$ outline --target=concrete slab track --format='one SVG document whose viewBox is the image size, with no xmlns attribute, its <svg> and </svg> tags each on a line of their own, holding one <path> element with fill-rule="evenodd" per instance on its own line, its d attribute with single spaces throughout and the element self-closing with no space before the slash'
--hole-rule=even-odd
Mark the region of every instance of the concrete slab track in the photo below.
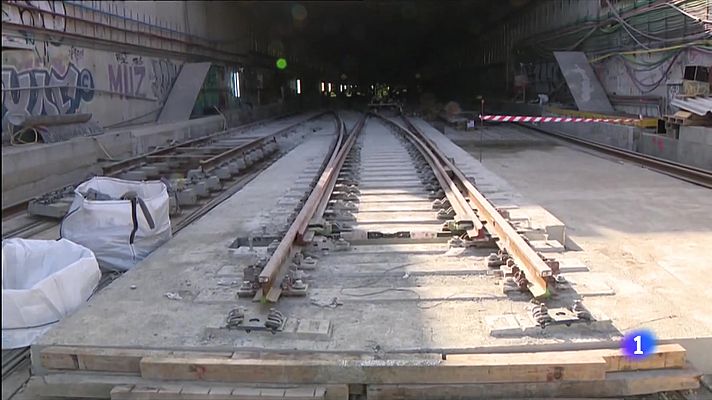
<svg viewBox="0 0 712 400">
<path fill-rule="evenodd" d="M 572 286 L 553 301 L 563 304 L 580 297 L 601 322 L 558 329 L 528 330 L 532 305 L 527 296 L 503 292 L 500 281 L 487 268 L 486 257 L 492 249 L 448 249 L 447 243 L 355 245 L 347 252 L 322 254 L 315 269 L 306 271 L 310 288 L 306 298 L 283 298 L 276 306 L 235 298 L 243 267 L 260 254 L 259 250 L 227 249 L 235 238 L 280 228 L 292 210 L 284 204 L 285 195 L 304 192 L 322 160 L 331 139 L 328 131 L 316 132 L 245 187 L 100 293 L 86 306 L 44 335 L 33 348 L 33 361 L 41 374 L 39 350 L 52 345 L 176 350 L 229 351 L 244 349 L 290 352 L 324 351 L 369 355 L 402 352 L 489 353 L 534 349 L 538 351 L 615 346 L 622 332 L 643 326 L 652 328 L 660 338 L 683 343 L 697 367 L 712 373 L 710 342 L 704 339 L 712 336 L 712 293 L 707 286 L 704 253 L 712 247 L 710 231 L 712 203 L 707 191 L 667 177 L 587 153 L 559 146 L 510 149 L 503 147 L 484 150 L 484 165 L 424 122 L 416 119 L 416 123 L 497 206 L 522 213 L 529 230 L 555 236 L 565 243 L 568 251 L 556 254 Z M 371 161 L 362 171 L 362 201 L 356 214 L 356 226 L 374 223 L 381 232 L 414 225 L 431 232 L 438 229 L 435 211 L 427 212 L 427 192 L 406 185 L 412 179 L 407 152 L 397 150 L 397 140 L 380 121 L 369 120 L 360 141 L 362 162 Z M 239 306 L 257 314 L 275 306 L 292 321 L 315 321 L 331 329 L 283 334 L 220 329 L 229 310 Z M 390 182 L 374 172 L 395 167 Z M 167 299 L 166 292 L 180 293 L 182 300 Z M 392 209 L 400 201 L 405 208 Z M 473 143 L 463 142 L 470 151 Z"/>
</svg>

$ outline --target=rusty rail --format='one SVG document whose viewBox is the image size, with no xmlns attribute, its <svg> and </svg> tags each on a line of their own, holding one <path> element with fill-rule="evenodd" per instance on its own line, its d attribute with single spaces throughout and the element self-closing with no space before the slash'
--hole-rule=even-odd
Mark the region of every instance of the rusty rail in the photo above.
<svg viewBox="0 0 712 400">
<path fill-rule="evenodd" d="M 336 173 L 332 174 L 324 189 L 324 195 L 321 196 L 314 212 L 311 218 L 304 221 L 298 230 L 296 239 L 298 243 L 303 242 L 307 230 L 312 217 L 323 215 L 327 207 L 330 197 L 330 195 L 333 191 L 338 177 L 338 173 L 341 169 L 345 161 L 345 156 L 342 158 L 337 158 L 335 169 Z M 357 123 L 349 136 L 345 145 L 350 150 L 357 137 L 352 132 L 360 132 L 361 129 L 365 121 L 365 114 Z M 341 128 L 344 135 L 348 132 L 344 123 L 343 122 Z M 338 157 L 339 154 L 333 153 Z"/>
<path fill-rule="evenodd" d="M 467 231 L 471 238 L 483 238 L 485 229 L 493 235 L 499 238 L 498 245 L 507 251 L 517 264 L 524 272 L 529 283 L 528 288 L 536 298 L 548 296 L 547 278 L 553 274 L 550 268 L 524 240 L 509 223 L 450 160 L 445 156 L 435 144 L 406 118 L 402 116 L 405 127 L 385 118 L 383 120 L 402 130 L 406 138 L 417 147 L 432 169 L 437 179 L 461 222 L 472 222 L 473 227 Z M 301 241 L 307 231 L 310 222 L 318 210 L 324 210 L 347 155 L 364 125 L 367 115 L 363 115 L 338 151 L 334 150 L 317 184 L 282 240 L 259 275 L 262 296 L 273 302 L 277 300 L 281 292 L 279 275 L 284 264 Z"/>
<path fill-rule="evenodd" d="M 298 245 L 317 209 L 324 198 L 328 198 L 345 159 L 361 129 L 365 120 L 365 115 L 352 130 L 348 138 L 344 141 L 344 133 L 341 128 L 341 123 L 337 122 L 338 137 L 330 158 L 316 185 L 312 190 L 309 196 L 277 247 L 269 259 L 259 275 L 258 280 L 262 297 L 272 302 L 276 301 L 281 293 L 280 272 L 285 262 L 292 253 L 296 245 Z"/>
<path fill-rule="evenodd" d="M 438 162 L 447 167 L 452 171 L 454 179 L 458 181 L 470 201 L 470 206 L 475 208 L 480 219 L 486 222 L 485 227 L 491 234 L 499 239 L 497 243 L 500 248 L 505 249 L 514 260 L 517 266 L 524 271 L 529 284 L 529 289 L 536 298 L 545 297 L 549 295 L 547 283 L 547 278 L 552 276 L 552 270 L 514 229 L 511 225 L 497 210 L 475 187 L 459 169 L 444 155 L 440 149 L 405 116 L 400 116 L 409 130 L 418 135 L 438 158 Z"/>
</svg>

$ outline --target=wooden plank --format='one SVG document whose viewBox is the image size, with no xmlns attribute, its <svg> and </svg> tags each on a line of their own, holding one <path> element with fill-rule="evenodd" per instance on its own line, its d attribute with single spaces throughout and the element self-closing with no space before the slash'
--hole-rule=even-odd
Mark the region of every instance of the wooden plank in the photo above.
<svg viewBox="0 0 712 400">
<path fill-rule="evenodd" d="M 244 400 L 249 399 L 248 394 L 259 395 L 262 389 L 274 388 L 274 385 L 265 384 L 259 385 L 251 384 L 237 385 L 214 383 L 216 384 L 187 382 L 181 384 L 177 383 L 143 379 L 137 376 L 124 375 L 113 373 L 105 373 L 74 371 L 32 377 L 27 392 L 39 396 L 54 396 L 74 398 L 88 398 L 107 399 L 114 388 L 125 386 L 132 388 L 136 386 L 158 388 L 158 393 L 151 396 L 165 395 L 167 399 L 175 399 L 176 388 L 182 390 L 184 386 L 191 385 L 207 387 L 211 395 L 225 394 L 226 389 L 234 396 L 238 394 L 244 397 L 233 397 L 232 400 Z M 325 395 L 324 400 L 348 400 L 348 385 L 317 385 L 313 392 Z M 302 386 L 290 384 L 285 392 L 287 395 L 289 389 L 300 389 Z M 121 396 L 121 392 L 117 392 L 116 396 Z M 314 384 L 307 387 L 315 388 Z M 195 397 L 188 397 L 192 400 Z"/>
<path fill-rule="evenodd" d="M 84 370 L 106 372 L 118 372 L 140 374 L 140 359 L 147 356 L 204 357 L 227 358 L 232 357 L 232 352 L 201 352 L 157 350 L 124 349 L 58 346 L 52 346 L 41 349 L 40 356 L 42 366 L 51 370 Z"/>
<path fill-rule="evenodd" d="M 607 364 L 600 355 L 586 352 L 557 353 L 481 354 L 449 356 L 447 360 L 422 359 L 378 360 L 363 361 L 357 360 L 278 360 L 156 357 L 147 357 L 141 360 L 141 376 L 145 379 L 275 383 L 357 383 L 370 384 L 433 383 L 506 382 L 543 382 L 560 380 L 571 381 L 604 380 Z"/>
<path fill-rule="evenodd" d="M 115 385 L 115 383 L 109 382 L 93 382 L 85 381 L 83 377 L 77 377 L 70 380 L 64 379 L 54 380 L 47 377 L 39 376 L 31 376 L 25 392 L 34 396 L 50 396 L 76 398 L 108 398 L 111 390 Z"/>
<path fill-rule="evenodd" d="M 121 372 L 134 373 L 140 369 L 139 364 L 141 357 L 147 352 L 139 350 L 105 349 L 100 348 L 88 350 L 78 349 L 73 350 L 75 353 L 79 363 L 79 369 L 86 370 L 100 371 Z"/>
<path fill-rule="evenodd" d="M 69 370 L 74 370 L 79 369 L 78 359 L 76 355 L 70 352 L 68 352 L 60 348 L 49 347 L 41 350 L 40 355 L 40 359 L 42 366 L 48 369 Z"/>
<path fill-rule="evenodd" d="M 602 355 L 607 364 L 607 372 L 641 370 L 683 368 L 686 366 L 686 352 L 685 348 L 678 344 L 665 344 L 657 346 L 653 353 L 648 356 L 644 359 L 632 359 L 624 355 L 620 350 L 616 351 L 611 350 L 603 351 L 608 353 Z"/>
<path fill-rule="evenodd" d="M 292 388 L 234 388 L 228 387 L 214 388 L 206 386 L 188 384 L 180 386 L 174 386 L 168 391 L 165 386 L 144 386 L 140 385 L 118 386 L 111 391 L 111 400 L 268 400 L 272 399 L 305 400 L 312 400 L 325 399 L 326 391 L 324 387 L 313 386 Z"/>
<path fill-rule="evenodd" d="M 553 353 L 560 357 L 574 359 L 579 355 L 586 354 L 589 356 L 600 356 L 606 361 L 606 372 L 612 372 L 638 370 L 684 368 L 686 365 L 686 352 L 685 348 L 678 344 L 664 344 L 656 347 L 654 351 L 644 359 L 633 359 L 628 357 L 619 349 L 582 350 L 576 351 L 561 351 Z M 472 356 L 460 354 L 458 355 L 448 355 L 447 360 L 457 360 L 463 363 Z"/>
<path fill-rule="evenodd" d="M 556 398 L 617 397 L 642 395 L 668 391 L 695 389 L 699 387 L 699 373 L 691 369 L 669 369 L 671 370 L 632 371 L 608 373 L 605 380 L 595 381 L 563 382 L 524 382 L 506 384 L 487 383 L 439 385 L 368 385 L 368 400 L 387 400 L 396 398 L 400 400 L 433 400 L 510 398 L 508 399 Z"/>
<path fill-rule="evenodd" d="M 343 360 L 371 360 L 375 359 L 374 354 L 359 354 L 337 353 L 325 352 L 311 353 L 280 352 L 264 351 L 235 351 L 230 358 L 237 359 L 248 359 L 252 360 L 256 359 L 265 360 L 328 360 L 332 361 Z M 415 358 L 415 357 L 440 359 L 440 356 L 403 355 L 401 353 L 401 357 Z"/>
<path fill-rule="evenodd" d="M 230 352 L 184 352 L 161 350 L 95 348 L 52 346 L 41 349 L 40 354 L 42 366 L 51 370 L 83 370 L 140 374 L 140 360 L 144 357 L 211 358 L 229 358 L 249 360 L 291 360 L 312 361 L 364 360 L 374 359 L 371 355 L 362 355 L 329 353 L 250 352 L 246 351 Z M 658 346 L 652 355 L 643 360 L 633 360 L 626 357 L 618 350 L 609 349 L 599 350 L 584 350 L 590 354 L 602 357 L 607 362 L 606 372 L 616 371 L 671 368 L 684 368 L 686 361 L 686 350 L 678 344 L 666 344 Z M 449 355 L 448 360 L 470 363 L 477 362 L 480 355 Z M 575 357 L 585 351 L 567 351 L 555 353 L 561 357 Z M 433 357 L 409 355 L 400 356 L 409 359 L 438 359 Z"/>
</svg>

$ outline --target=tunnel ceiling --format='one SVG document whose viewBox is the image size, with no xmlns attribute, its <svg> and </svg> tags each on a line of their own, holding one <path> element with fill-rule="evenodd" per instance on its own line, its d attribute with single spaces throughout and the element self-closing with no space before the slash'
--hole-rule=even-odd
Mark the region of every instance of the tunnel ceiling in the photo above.
<svg viewBox="0 0 712 400">
<path fill-rule="evenodd" d="M 457 51 L 470 43 L 479 34 L 497 24 L 500 20 L 530 4 L 530 0 L 470 0 L 466 1 L 375 1 L 353 2 L 241 2 L 239 11 L 249 19 L 257 37 L 265 38 L 273 46 L 284 46 L 285 53 L 298 59 L 320 64 L 339 74 L 346 74 L 349 80 L 365 82 L 406 82 L 417 74 L 427 79 L 446 51 Z"/>
</svg>

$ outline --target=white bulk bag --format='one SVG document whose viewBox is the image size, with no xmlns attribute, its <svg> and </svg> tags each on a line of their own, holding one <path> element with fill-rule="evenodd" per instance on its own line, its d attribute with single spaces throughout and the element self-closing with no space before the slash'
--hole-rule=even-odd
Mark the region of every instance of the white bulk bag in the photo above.
<svg viewBox="0 0 712 400">
<path fill-rule="evenodd" d="M 9 239 L 2 241 L 2 348 L 7 349 L 28 346 L 40 335 L 63 317 L 72 313 L 89 298 L 97 286 L 101 275 L 96 259 L 90 250 L 65 239 L 56 241 L 41 240 Z"/>
<path fill-rule="evenodd" d="M 169 215 L 169 197 L 165 184 L 159 181 L 136 182 L 104 177 L 96 177 L 76 187 L 74 200 L 62 222 L 60 229 L 60 235 L 93 251 L 101 267 L 109 270 L 126 271 L 142 260 L 158 247 L 171 238 L 172 233 Z M 110 196 L 113 200 L 96 200 L 88 199 L 84 196 L 91 189 L 104 195 Z M 120 200 L 132 191 L 135 196 L 134 200 Z"/>
</svg>

